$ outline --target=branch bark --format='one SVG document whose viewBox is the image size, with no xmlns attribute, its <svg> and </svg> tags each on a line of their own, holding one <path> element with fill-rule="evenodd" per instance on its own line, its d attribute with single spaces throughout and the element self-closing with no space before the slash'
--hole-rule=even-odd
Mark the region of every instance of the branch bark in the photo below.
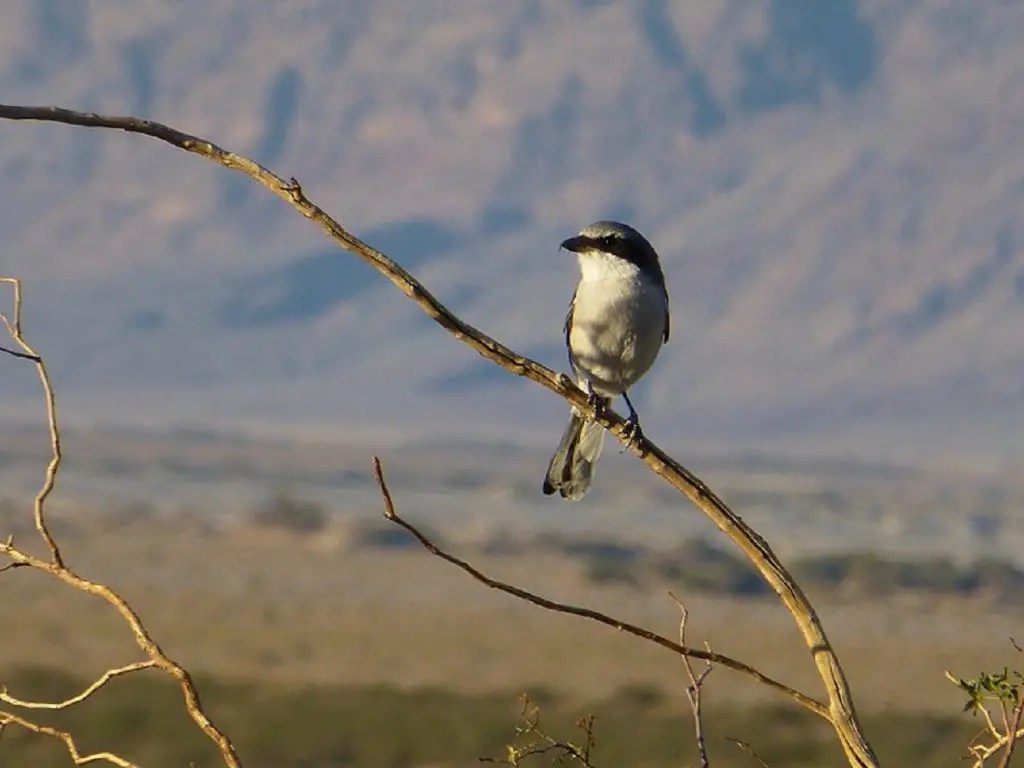
<svg viewBox="0 0 1024 768">
<path fill-rule="evenodd" d="M 110 116 L 51 107 L 0 105 L 0 119 L 56 122 L 78 126 L 119 130 L 150 136 L 244 174 L 257 181 L 323 229 L 330 238 L 377 269 L 449 333 L 507 371 L 528 378 L 555 393 L 606 427 L 626 446 L 623 418 L 611 412 L 597 415 L 588 405 L 586 395 L 566 377 L 512 350 L 452 314 L 426 288 L 390 258 L 355 237 L 305 196 L 296 178 L 287 181 L 247 157 L 226 150 L 209 141 L 156 122 L 128 116 Z M 859 768 L 877 767 L 877 760 L 861 729 L 850 689 L 837 656 L 810 601 L 765 540 L 692 473 L 644 437 L 634 448 L 648 467 L 681 492 L 739 547 L 791 613 L 811 654 L 828 695 L 830 720 L 850 764 Z"/>
</svg>

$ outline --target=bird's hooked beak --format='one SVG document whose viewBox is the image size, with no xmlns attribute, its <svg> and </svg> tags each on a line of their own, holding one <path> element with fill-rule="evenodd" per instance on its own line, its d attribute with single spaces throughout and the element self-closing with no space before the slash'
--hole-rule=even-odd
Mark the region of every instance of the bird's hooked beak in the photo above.
<svg viewBox="0 0 1024 768">
<path fill-rule="evenodd" d="M 578 235 L 564 240 L 561 244 L 561 248 L 574 253 L 579 253 L 588 249 L 588 239 L 580 235 Z"/>
</svg>

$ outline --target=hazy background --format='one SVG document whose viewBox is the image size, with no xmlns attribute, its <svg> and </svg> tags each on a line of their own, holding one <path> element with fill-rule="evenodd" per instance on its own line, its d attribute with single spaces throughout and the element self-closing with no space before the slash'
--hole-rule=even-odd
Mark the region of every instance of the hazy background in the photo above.
<svg viewBox="0 0 1024 768">
<path fill-rule="evenodd" d="M 404 265 L 457 314 L 517 350 L 565 370 L 561 327 L 578 268 L 556 245 L 596 218 L 622 218 L 645 232 L 662 254 L 672 300 L 672 340 L 634 397 L 648 436 L 696 471 L 769 540 L 806 586 L 847 666 L 862 711 L 912 710 L 914 727 L 887 714 L 869 727 L 888 764 L 950 765 L 972 726 L 943 670 L 965 675 L 1010 663 L 1024 585 L 1024 152 L 1024 5 L 1017 0 L 667 0 L 473 2 L 469 0 L 4 0 L 0 5 L 0 101 L 150 117 L 242 153 L 302 184 L 307 195 L 360 237 Z M 52 520 L 72 564 L 131 598 L 172 655 L 188 663 L 246 751 L 271 765 L 407 765 L 500 753 L 515 725 L 513 694 L 529 685 L 567 694 L 557 712 L 575 719 L 583 702 L 606 696 L 627 724 L 600 764 L 640 764 L 635 744 L 664 749 L 649 765 L 678 764 L 687 733 L 676 661 L 624 637 L 523 607 L 467 580 L 383 524 L 368 461 L 381 454 L 400 510 L 491 574 L 675 634 L 678 615 L 665 590 L 679 591 L 693 613 L 692 635 L 815 694 L 819 685 L 790 619 L 740 560 L 697 540 L 724 541 L 713 526 L 640 464 L 609 446 L 591 494 L 577 506 L 540 496 L 540 478 L 566 418 L 560 399 L 487 363 L 448 335 L 382 278 L 260 187 L 215 165 L 144 137 L 39 123 L 0 123 L 0 273 L 25 279 L 25 332 L 51 367 L 67 441 Z M 0 666 L 14 694 L 62 697 L 133 653 L 123 627 L 89 601 L 23 569 L 0 579 Z M 32 546 L 30 503 L 49 450 L 36 374 L 30 364 L 5 357 L 0 360 L 0 534 Z M 164 713 L 125 687 L 80 732 L 153 752 L 153 763 L 210 765 L 189 752 L 174 762 Z M 828 728 L 813 732 L 789 711 L 779 723 L 757 712 L 728 732 L 751 737 L 772 765 L 807 765 L 809 739 L 835 750 Z M 712 707 L 760 704 L 765 693 L 716 671 Z M 357 743 L 400 754 L 352 759 Z M 282 706 L 278 684 L 300 692 L 302 706 Z M 635 730 L 654 722 L 660 711 L 661 740 Z M 354 696 L 354 716 L 330 709 Z"/>
<path fill-rule="evenodd" d="M 1018 460 L 1024 362 L 1024 271 L 1022 267 L 1024 168 L 1018 129 L 1024 119 L 1024 6 L 1015 2 L 736 0 L 518 3 L 169 0 L 10 0 L 0 7 L 0 92 L 8 103 L 48 104 L 154 118 L 216 141 L 302 182 L 308 194 L 353 231 L 415 272 L 455 312 L 519 350 L 564 369 L 560 329 L 577 268 L 556 244 L 592 219 L 625 218 L 648 234 L 664 257 L 673 304 L 673 339 L 638 395 L 651 437 L 674 450 L 754 448 L 893 459 Z M 50 360 L 68 423 L 279 431 L 298 436 L 473 438 L 544 446 L 556 440 L 563 404 L 537 388 L 497 370 L 443 333 L 373 271 L 337 249 L 297 214 L 244 178 L 145 138 L 50 125 L 0 125 L 0 217 L 3 271 L 25 278 L 31 336 Z M 3 407 L 9 416 L 36 399 L 31 372 L 3 366 Z"/>
</svg>

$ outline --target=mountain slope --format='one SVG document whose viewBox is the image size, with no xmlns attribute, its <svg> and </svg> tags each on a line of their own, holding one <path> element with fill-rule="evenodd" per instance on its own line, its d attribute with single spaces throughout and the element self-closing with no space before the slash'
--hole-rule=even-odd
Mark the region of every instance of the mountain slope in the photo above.
<svg viewBox="0 0 1024 768">
<path fill-rule="evenodd" d="M 458 313 L 517 349 L 563 368 L 559 331 L 576 269 L 556 243 L 587 222 L 604 216 L 624 217 L 647 233 L 663 254 L 673 303 L 673 338 L 639 395 L 654 438 L 898 453 L 1010 455 L 1017 449 L 1024 363 L 1023 161 L 1016 130 L 1024 118 L 1024 59 L 1014 30 L 1024 29 L 1024 7 L 1008 1 L 954 6 L 935 0 L 684 2 L 375 3 L 122 0 L 86 5 L 58 0 L 12 0 L 0 8 L 0 90 L 3 100 L 143 115 L 199 134 L 301 180 L 308 194 L 351 229 L 407 266 Z M 440 331 L 370 269 L 332 248 L 316 229 L 249 181 L 143 138 L 49 125 L 0 125 L 0 220 L 5 236 L 2 270 L 26 278 L 28 328 L 53 367 L 68 419 L 280 430 L 546 439 L 562 405 L 488 365 Z M 31 374 L 2 366 L 5 414 L 18 417 L 34 395 Z"/>
</svg>

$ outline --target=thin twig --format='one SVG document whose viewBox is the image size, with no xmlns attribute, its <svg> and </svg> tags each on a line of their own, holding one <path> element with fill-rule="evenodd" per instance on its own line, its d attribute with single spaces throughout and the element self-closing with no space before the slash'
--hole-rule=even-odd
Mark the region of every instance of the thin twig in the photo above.
<svg viewBox="0 0 1024 768">
<path fill-rule="evenodd" d="M 83 755 L 79 750 L 74 739 L 71 734 L 52 727 L 35 723 L 12 713 L 0 711 L 0 729 L 11 724 L 16 725 L 38 734 L 53 737 L 63 742 L 71 758 L 75 765 L 83 765 L 103 761 L 122 768 L 140 768 L 137 765 L 111 752 L 100 752 Z"/>
<path fill-rule="evenodd" d="M 579 719 L 575 725 L 584 733 L 584 741 L 582 746 L 552 737 L 541 728 L 540 708 L 532 703 L 528 695 L 521 695 L 522 708 L 520 716 L 524 724 L 516 727 L 517 738 L 530 740 L 523 747 L 513 744 L 507 745 L 508 753 L 504 759 L 500 761 L 487 757 L 477 758 L 480 763 L 499 763 L 517 767 L 526 758 L 555 753 L 554 762 L 561 764 L 567 759 L 571 762 L 579 763 L 584 768 L 597 768 L 591 762 L 591 754 L 595 743 L 594 730 L 594 718 L 592 714 Z"/>
<path fill-rule="evenodd" d="M 1024 717 L 1024 692 L 1022 692 L 1014 708 L 1012 719 L 1007 724 L 1007 742 L 1003 758 L 1000 764 L 1000 768 L 1008 768 L 1017 743 L 1024 737 L 1024 728 L 1020 728 Z M 1012 635 L 1009 640 L 1013 648 L 1020 653 L 1024 653 L 1024 649 L 1019 645 Z"/>
<path fill-rule="evenodd" d="M 726 737 L 727 740 L 733 743 L 743 751 L 749 755 L 759 763 L 764 768 L 771 768 L 757 753 L 748 742 L 731 737 Z"/>
<path fill-rule="evenodd" d="M 712 651 L 686 647 L 659 634 L 638 626 L 590 609 L 554 601 L 520 588 L 489 577 L 465 561 L 441 549 L 414 526 L 399 516 L 395 509 L 392 497 L 383 475 L 382 466 L 379 457 L 373 457 L 374 476 L 383 496 L 385 517 L 409 532 L 432 554 L 454 565 L 485 585 L 551 611 L 586 618 L 635 636 L 660 646 L 680 655 L 712 662 L 749 676 L 785 695 L 824 719 L 829 720 L 829 712 L 824 704 L 768 676 L 751 666 L 735 659 Z"/>
<path fill-rule="evenodd" d="M 12 120 L 34 120 L 124 131 L 149 136 L 243 173 L 258 182 L 322 228 L 329 237 L 377 269 L 449 333 L 507 371 L 525 377 L 549 389 L 612 432 L 626 446 L 632 438 L 622 417 L 608 410 L 598 413 L 587 401 L 587 395 L 567 377 L 517 353 L 454 315 L 411 275 L 390 258 L 355 237 L 306 197 L 297 179 L 286 180 L 248 158 L 226 150 L 206 140 L 156 122 L 128 116 L 110 116 L 51 107 L 0 105 L 0 118 Z M 810 601 L 765 540 L 713 493 L 707 485 L 645 437 L 635 442 L 635 450 L 649 468 L 683 493 L 739 547 L 786 606 L 799 628 L 829 696 L 829 718 L 850 764 L 859 768 L 877 767 L 878 762 L 861 729 L 850 690 L 839 660 Z"/>
<path fill-rule="evenodd" d="M 29 360 L 35 362 L 40 362 L 40 357 L 15 350 L 14 350 L 0 344 L 0 352 L 17 358 Z"/>
<path fill-rule="evenodd" d="M 40 702 L 23 700 L 10 696 L 4 686 L 0 686 L 0 701 L 15 706 L 28 709 L 38 709 L 59 710 L 80 703 L 104 686 L 107 682 L 113 678 L 141 670 L 157 667 L 157 662 L 151 658 L 150 660 L 137 662 L 118 668 L 108 670 L 82 692 L 75 696 L 60 702 Z"/>
<path fill-rule="evenodd" d="M 695 740 L 701 768 L 709 768 L 709 760 L 704 735 L 701 705 L 701 692 L 704 681 L 712 670 L 713 664 L 710 660 L 706 661 L 704 669 L 697 675 L 694 670 L 689 656 L 683 654 L 682 658 L 689 682 L 686 692 L 693 716 L 695 732 Z M 679 627 L 679 645 L 686 647 L 686 627 L 689 613 L 684 604 L 670 591 L 669 594 L 680 610 L 681 615 Z M 710 646 L 706 645 L 706 649 L 710 653 Z"/>
<path fill-rule="evenodd" d="M 1022 696 L 1015 706 L 1012 719 L 1008 725 L 1006 745 L 1004 754 L 998 768 L 1008 768 L 1019 739 L 1024 735 L 1024 729 L 1021 728 L 1022 718 L 1024 715 L 1024 696 Z"/>
<path fill-rule="evenodd" d="M 9 320 L 6 315 L 0 314 L 8 333 L 24 353 L 23 357 L 33 361 L 43 390 L 50 438 L 51 456 L 46 468 L 43 483 L 36 495 L 34 502 L 34 516 L 36 529 L 50 552 L 52 562 L 56 565 L 63 567 L 63 560 L 57 544 L 51 535 L 46 525 L 44 514 L 45 503 L 54 487 L 62 458 L 60 434 L 57 424 L 55 400 L 47 368 L 44 361 L 29 344 L 22 333 L 22 303 L 21 280 L 11 277 L 0 277 L 0 283 L 7 283 L 13 286 L 13 320 Z"/>
</svg>

